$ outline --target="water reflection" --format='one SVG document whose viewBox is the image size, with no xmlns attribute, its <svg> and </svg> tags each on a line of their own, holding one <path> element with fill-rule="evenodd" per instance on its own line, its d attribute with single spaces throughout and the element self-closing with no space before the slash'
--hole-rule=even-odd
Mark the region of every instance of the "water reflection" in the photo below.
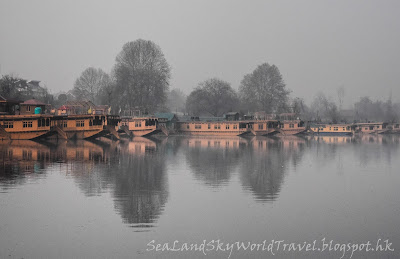
<svg viewBox="0 0 400 259">
<path fill-rule="evenodd" d="M 287 169 L 290 164 L 295 167 L 301 158 L 302 152 L 305 146 L 305 140 L 298 137 L 293 136 L 289 137 L 273 139 L 271 138 L 255 137 L 252 139 L 241 160 L 240 175 L 241 181 L 244 188 L 252 192 L 256 200 L 261 202 L 268 201 L 274 201 L 278 196 L 282 186 Z"/>
<path fill-rule="evenodd" d="M 206 184 L 212 187 L 218 187 L 227 183 L 228 183 L 232 173 L 238 165 L 242 156 L 241 151 L 242 153 L 249 142 L 244 139 L 239 137 L 225 138 L 198 138 L 195 137 L 191 138 L 186 138 L 183 142 L 184 150 L 187 162 L 189 165 L 196 178 Z"/>
<path fill-rule="evenodd" d="M 336 163 L 339 170 L 343 167 L 341 157 L 345 157 L 350 151 L 362 166 L 383 163 L 390 165 L 392 159 L 398 157 L 399 136 L 383 135 L 364 135 L 355 137 L 310 137 L 302 138 L 293 136 L 282 138 L 255 137 L 251 138 L 232 137 L 226 138 L 178 137 L 159 139 L 137 138 L 116 142 L 106 139 L 91 141 L 40 142 L 24 141 L 0 142 L 0 188 L 4 192 L 11 188 L 26 184 L 35 179 L 45 178 L 51 172 L 58 171 L 64 173 L 65 177 L 72 180 L 86 196 L 98 196 L 109 193 L 113 199 L 115 210 L 126 224 L 137 227 L 146 227 L 153 226 L 163 212 L 169 197 L 168 169 L 166 163 L 182 164 L 182 158 L 186 161 L 190 174 L 199 182 L 217 191 L 237 179 L 245 192 L 251 193 L 255 200 L 261 202 L 271 202 L 278 199 L 289 170 L 295 170 L 306 154 L 311 155 L 311 166 L 315 166 L 320 170 L 332 163 Z"/>
<path fill-rule="evenodd" d="M 115 200 L 115 209 L 119 212 L 125 223 L 134 224 L 143 224 L 154 223 L 163 210 L 168 198 L 168 191 L 167 178 L 165 166 L 165 153 L 161 144 L 145 138 L 135 138 L 134 142 L 129 142 L 121 145 L 118 163 L 109 167 L 107 173 L 113 175 L 113 187 L 112 189 Z"/>
<path fill-rule="evenodd" d="M 115 209 L 121 216 L 124 222 L 128 224 L 137 224 L 141 225 L 149 223 L 154 223 L 161 213 L 168 198 L 168 188 L 165 170 L 165 156 L 162 142 L 158 143 L 145 138 L 137 138 L 132 142 L 127 141 L 118 143 L 104 139 L 97 141 L 58 142 L 54 143 L 46 142 L 40 143 L 28 141 L 1 142 L 0 151 L 1 162 L 0 185 L 3 190 L 26 183 L 27 179 L 26 174 L 42 173 L 43 177 L 51 170 L 55 168 L 66 174 L 67 178 L 72 178 L 83 193 L 87 196 L 100 195 L 108 191 L 114 196 Z"/>
<path fill-rule="evenodd" d="M 364 167 L 379 162 L 383 162 L 390 166 L 392 157 L 397 155 L 400 137 L 399 135 L 363 134 L 365 135 L 357 135 L 353 137 L 349 136 L 312 136 L 306 138 L 310 151 L 316 159 L 315 163 L 319 166 L 329 166 L 330 163 L 336 161 L 335 158 L 342 156 L 347 151 L 352 150 L 357 158 L 360 166 Z"/>
</svg>

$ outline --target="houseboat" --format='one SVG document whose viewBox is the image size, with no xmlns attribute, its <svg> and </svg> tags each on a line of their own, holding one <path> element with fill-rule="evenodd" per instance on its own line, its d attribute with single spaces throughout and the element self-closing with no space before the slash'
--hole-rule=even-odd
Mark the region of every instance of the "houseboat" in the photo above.
<svg viewBox="0 0 400 259">
<path fill-rule="evenodd" d="M 278 128 L 279 124 L 278 121 L 274 120 L 257 120 L 253 121 L 248 121 L 250 131 L 253 135 L 257 136 L 261 136 L 272 135 L 279 133 L 279 129 Z"/>
<path fill-rule="evenodd" d="M 49 132 L 51 128 L 52 116 L 50 115 L 34 114 L 32 115 L 0 115 L 0 139 L 2 140 L 6 139 L 15 140 L 27 140 L 39 138 L 43 136 Z"/>
<path fill-rule="evenodd" d="M 155 134 L 161 131 L 160 127 L 158 127 L 158 119 L 154 117 L 132 117 L 128 116 L 126 117 L 122 117 L 121 119 L 120 126 L 118 132 L 123 133 L 130 137 L 135 137 L 148 136 L 154 134 Z"/>
<path fill-rule="evenodd" d="M 299 120 L 283 120 L 285 121 L 280 121 L 278 126 L 279 130 L 279 131 L 283 136 L 288 135 L 294 135 L 304 133 L 306 130 L 305 124 L 303 121 Z"/>
<path fill-rule="evenodd" d="M 271 120 L 263 120 L 241 121 L 198 121 L 178 122 L 178 128 L 179 132 L 183 134 L 194 135 L 218 135 L 233 136 L 252 135 L 259 136 L 273 134 L 278 132 L 278 122 Z"/>
<path fill-rule="evenodd" d="M 84 139 L 102 137 L 102 136 L 111 135 L 118 139 L 117 127 L 119 120 L 120 122 L 119 116 L 113 115 L 109 115 L 110 107 L 103 105 L 95 105 L 89 101 L 73 101 L 75 102 L 70 102 L 58 108 L 57 115 L 53 116 L 52 130 L 46 137 L 52 138 L 73 139 Z"/>
<path fill-rule="evenodd" d="M 388 129 L 390 130 L 390 133 L 397 134 L 399 134 L 400 132 L 400 124 L 398 123 L 392 123 L 388 125 Z"/>
<path fill-rule="evenodd" d="M 42 114 L 45 108 L 45 104 L 33 99 L 25 102 L 22 102 L 18 100 L 10 99 L 4 97 L 0 95 L 0 140 L 8 139 L 11 140 L 26 140 L 39 138 L 50 131 L 52 116 Z"/>
<path fill-rule="evenodd" d="M 353 133 L 352 126 L 349 124 L 315 124 L 310 126 L 310 132 L 314 134 L 323 135 L 352 135 Z"/>
<path fill-rule="evenodd" d="M 79 115 L 57 115 L 53 116 L 51 125 L 52 131 L 45 136 L 44 137 L 52 139 L 52 138 L 71 139 L 85 139 L 93 137 L 103 131 L 106 119 L 106 115 L 98 115 L 83 114 Z"/>
<path fill-rule="evenodd" d="M 389 130 L 387 127 L 388 123 L 378 122 L 374 122 L 372 123 L 356 123 L 354 126 L 355 133 L 364 134 L 380 134 L 388 132 Z"/>
<path fill-rule="evenodd" d="M 215 135 L 236 136 L 247 134 L 249 131 L 249 127 L 248 123 L 240 121 L 190 121 L 186 122 L 178 122 L 178 131 L 183 134 L 192 135 Z"/>
</svg>

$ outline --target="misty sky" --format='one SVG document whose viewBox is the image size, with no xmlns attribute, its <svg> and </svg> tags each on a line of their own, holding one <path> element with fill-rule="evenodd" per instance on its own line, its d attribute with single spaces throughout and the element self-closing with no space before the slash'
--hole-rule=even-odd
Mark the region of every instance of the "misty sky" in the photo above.
<svg viewBox="0 0 400 259">
<path fill-rule="evenodd" d="M 272 1 L 268 0 L 260 1 L 113 1 L 12 1 L 0 0 L 0 56 L 1 74 L 14 73 L 26 79 L 41 80 L 53 93 L 71 90 L 75 80 L 85 68 L 92 66 L 110 72 L 124 43 L 141 38 L 152 41 L 159 45 L 172 69 L 171 88 L 179 88 L 188 93 L 200 82 L 212 77 L 218 77 L 231 83 L 233 88 L 237 89 L 244 75 L 252 71 L 263 62 L 277 65 L 292 95 L 303 97 L 308 103 L 319 90 L 336 99 L 336 89 L 343 85 L 346 89 L 345 103 L 349 104 L 364 94 L 385 101 L 391 92 L 395 101 L 400 100 L 400 1 Z"/>
</svg>

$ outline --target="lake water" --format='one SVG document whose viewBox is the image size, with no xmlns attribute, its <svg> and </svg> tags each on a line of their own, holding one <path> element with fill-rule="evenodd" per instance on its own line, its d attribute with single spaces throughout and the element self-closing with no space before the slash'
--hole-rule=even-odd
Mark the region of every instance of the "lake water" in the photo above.
<svg viewBox="0 0 400 259">
<path fill-rule="evenodd" d="M 115 142 L 107 139 L 59 143 L 24 141 L 0 142 L 0 258 L 229 258 L 354 258 L 400 258 L 400 136 L 367 136 L 360 137 L 292 137 L 278 138 L 256 137 L 250 138 L 232 137 L 228 138 L 202 137 L 137 138 Z M 293 248 L 307 245 L 300 251 Z"/>
</svg>

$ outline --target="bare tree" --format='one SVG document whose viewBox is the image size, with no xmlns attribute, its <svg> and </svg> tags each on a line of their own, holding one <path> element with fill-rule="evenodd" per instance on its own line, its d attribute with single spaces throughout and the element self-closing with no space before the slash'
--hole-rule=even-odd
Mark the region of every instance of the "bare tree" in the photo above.
<svg viewBox="0 0 400 259">
<path fill-rule="evenodd" d="M 339 114 L 337 106 L 333 101 L 329 99 L 321 92 L 315 96 L 313 101 L 311 105 L 311 109 L 312 115 L 314 120 L 319 121 L 325 120 L 329 120 L 329 122 L 337 123 L 338 122 L 340 117 Z"/>
<path fill-rule="evenodd" d="M 189 112 L 194 115 L 210 114 L 214 116 L 220 116 L 227 112 L 232 111 L 237 108 L 238 108 L 239 100 L 236 93 L 232 88 L 229 83 L 224 81 L 217 78 L 212 78 L 200 83 L 196 89 L 191 92 L 187 99 L 186 105 Z"/>
<path fill-rule="evenodd" d="M 345 94 L 345 90 L 343 86 L 342 86 L 338 88 L 337 89 L 337 93 L 339 104 L 339 110 L 341 111 L 343 107 L 344 98 Z"/>
<path fill-rule="evenodd" d="M 140 108 L 143 112 L 153 112 L 164 107 L 167 99 L 167 93 L 169 89 L 170 71 L 170 67 L 165 58 L 159 46 L 151 41 L 140 39 L 133 42 L 129 42 L 124 45 L 121 51 L 116 58 L 116 64 L 114 68 L 116 83 L 116 93 L 120 97 L 118 102 L 120 107 L 124 109 Z"/>
<path fill-rule="evenodd" d="M 179 111 L 180 112 L 184 112 L 185 109 L 186 99 L 187 98 L 185 94 L 179 89 L 174 89 L 169 92 L 168 91 L 167 107 L 170 111 L 175 112 Z"/>
<path fill-rule="evenodd" d="M 109 75 L 99 68 L 99 69 L 94 68 L 90 67 L 83 71 L 79 78 L 77 78 L 74 85 L 73 92 L 77 100 L 83 100 L 83 99 L 92 101 L 94 103 L 98 103 L 98 96 L 101 88 L 110 83 L 110 79 Z"/>
<path fill-rule="evenodd" d="M 290 91 L 286 89 L 286 86 L 280 73 L 278 68 L 274 65 L 269 65 L 268 62 L 260 65 L 251 73 L 244 76 L 239 89 L 240 98 L 249 111 L 265 111 L 269 113 L 276 112 L 281 112 L 288 109 L 288 99 Z"/>
</svg>

